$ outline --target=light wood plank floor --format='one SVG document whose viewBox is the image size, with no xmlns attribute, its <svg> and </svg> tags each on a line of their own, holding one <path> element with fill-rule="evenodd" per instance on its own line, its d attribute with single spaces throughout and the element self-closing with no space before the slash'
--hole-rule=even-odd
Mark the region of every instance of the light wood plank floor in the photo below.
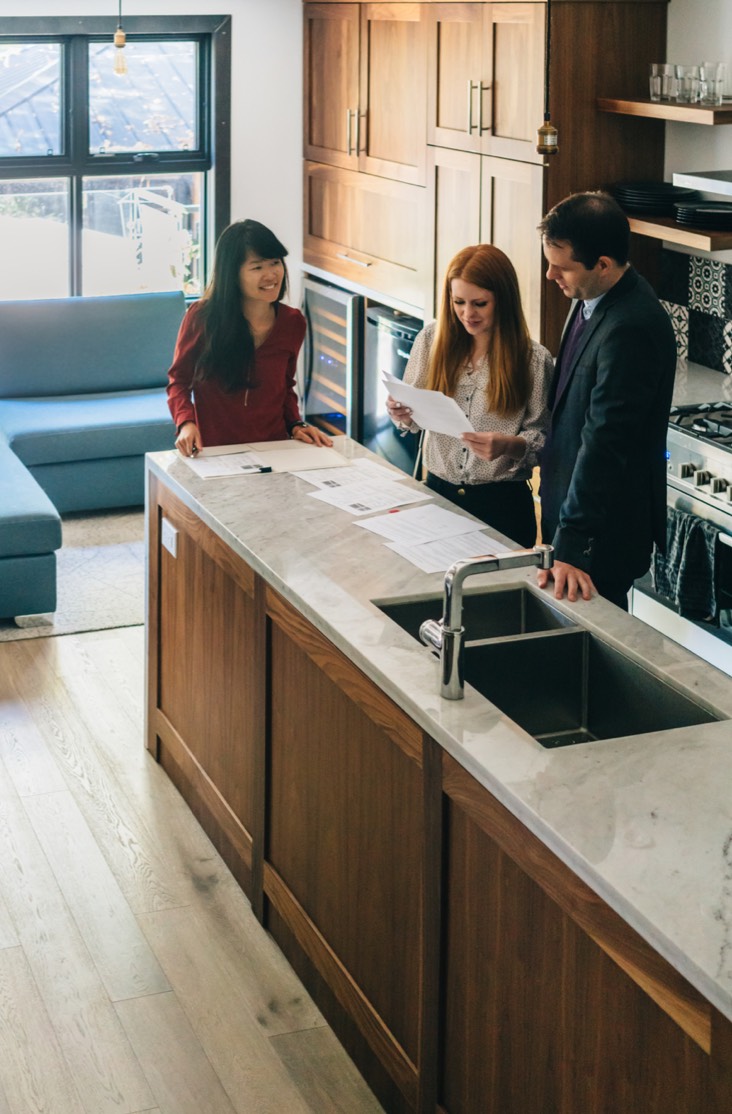
<svg viewBox="0 0 732 1114">
<path fill-rule="evenodd" d="M 377 1114 L 381 1109 L 279 951 L 253 917 L 247 901 L 179 794 L 143 747 L 143 628 L 0 643 L 0 1114 Z"/>
</svg>

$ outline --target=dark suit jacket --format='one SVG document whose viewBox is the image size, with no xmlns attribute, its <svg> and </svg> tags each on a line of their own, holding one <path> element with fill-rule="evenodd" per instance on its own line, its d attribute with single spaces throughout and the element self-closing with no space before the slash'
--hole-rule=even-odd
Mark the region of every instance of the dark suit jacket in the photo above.
<svg viewBox="0 0 732 1114">
<path fill-rule="evenodd" d="M 631 267 L 599 302 L 581 336 L 567 380 L 560 394 L 553 401 L 549 434 L 541 459 L 542 539 L 555 545 L 555 558 L 583 569 L 598 583 L 629 584 L 648 570 L 654 539 L 663 550 L 666 536 L 666 436 L 676 363 L 676 349 L 672 323 L 649 284 Z"/>
</svg>

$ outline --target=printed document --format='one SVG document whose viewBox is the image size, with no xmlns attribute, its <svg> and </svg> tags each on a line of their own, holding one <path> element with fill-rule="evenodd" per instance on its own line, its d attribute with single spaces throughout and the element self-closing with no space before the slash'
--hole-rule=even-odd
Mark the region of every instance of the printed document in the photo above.
<svg viewBox="0 0 732 1114">
<path fill-rule="evenodd" d="M 222 453 L 216 453 L 214 449 L 200 451 L 195 457 L 184 457 L 184 462 L 201 478 L 218 478 L 239 475 L 248 475 L 261 473 L 263 469 L 263 461 L 256 454 L 246 451 Z"/>
<path fill-rule="evenodd" d="M 474 431 L 472 424 L 455 399 L 440 392 L 414 387 L 385 372 L 383 382 L 389 394 L 403 404 L 411 409 L 414 422 L 422 429 L 452 436 L 457 438 L 464 432 Z"/>
<path fill-rule="evenodd" d="M 359 526 L 381 535 L 390 541 L 410 545 L 415 545 L 425 542 L 439 541 L 462 534 L 475 532 L 481 529 L 481 524 L 473 518 L 458 514 L 431 503 L 425 506 L 406 510 L 356 523 Z"/>
<path fill-rule="evenodd" d="M 430 499 L 432 494 L 426 489 L 417 490 L 411 489 L 399 483 L 386 483 L 380 480 L 372 481 L 367 478 L 358 483 L 353 483 L 340 487 L 323 489 L 308 493 L 310 497 L 317 499 L 356 515 L 362 515 L 398 507 L 402 505 Z"/>
<path fill-rule="evenodd" d="M 348 467 L 337 469 L 325 468 L 293 473 L 300 478 L 318 487 L 326 489 L 330 488 L 343 487 L 366 480 L 380 481 L 388 483 L 397 482 L 408 478 L 406 473 L 387 468 L 377 463 L 364 458 L 358 458 L 350 463 Z"/>
<path fill-rule="evenodd" d="M 478 556 L 495 554 L 509 551 L 509 547 L 491 538 L 487 534 L 476 531 L 435 541 L 412 545 L 395 542 L 386 543 L 386 546 L 425 572 L 430 573 L 444 572 L 456 561 Z"/>
</svg>

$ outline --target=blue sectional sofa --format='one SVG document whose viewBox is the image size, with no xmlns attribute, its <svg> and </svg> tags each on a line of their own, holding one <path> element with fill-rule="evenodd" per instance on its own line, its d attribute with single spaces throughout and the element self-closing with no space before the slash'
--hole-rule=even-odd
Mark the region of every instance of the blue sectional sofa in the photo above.
<svg viewBox="0 0 732 1114">
<path fill-rule="evenodd" d="M 51 611 L 55 608 L 55 553 L 62 541 L 60 514 L 136 505 L 144 503 L 144 453 L 172 447 L 175 433 L 166 403 L 165 386 L 185 302 L 180 291 L 119 296 L 0 302 L 0 618 Z"/>
</svg>

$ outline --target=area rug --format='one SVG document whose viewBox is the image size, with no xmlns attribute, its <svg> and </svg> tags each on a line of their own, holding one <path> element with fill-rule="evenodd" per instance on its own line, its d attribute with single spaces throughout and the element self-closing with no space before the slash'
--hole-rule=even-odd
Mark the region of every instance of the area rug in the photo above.
<svg viewBox="0 0 732 1114">
<path fill-rule="evenodd" d="M 0 641 L 59 635 L 143 624 L 145 603 L 144 512 L 135 508 L 91 514 L 71 514 L 62 516 L 63 547 L 57 552 L 57 608 L 54 613 L 21 617 L 16 620 L 0 621 Z"/>
</svg>

